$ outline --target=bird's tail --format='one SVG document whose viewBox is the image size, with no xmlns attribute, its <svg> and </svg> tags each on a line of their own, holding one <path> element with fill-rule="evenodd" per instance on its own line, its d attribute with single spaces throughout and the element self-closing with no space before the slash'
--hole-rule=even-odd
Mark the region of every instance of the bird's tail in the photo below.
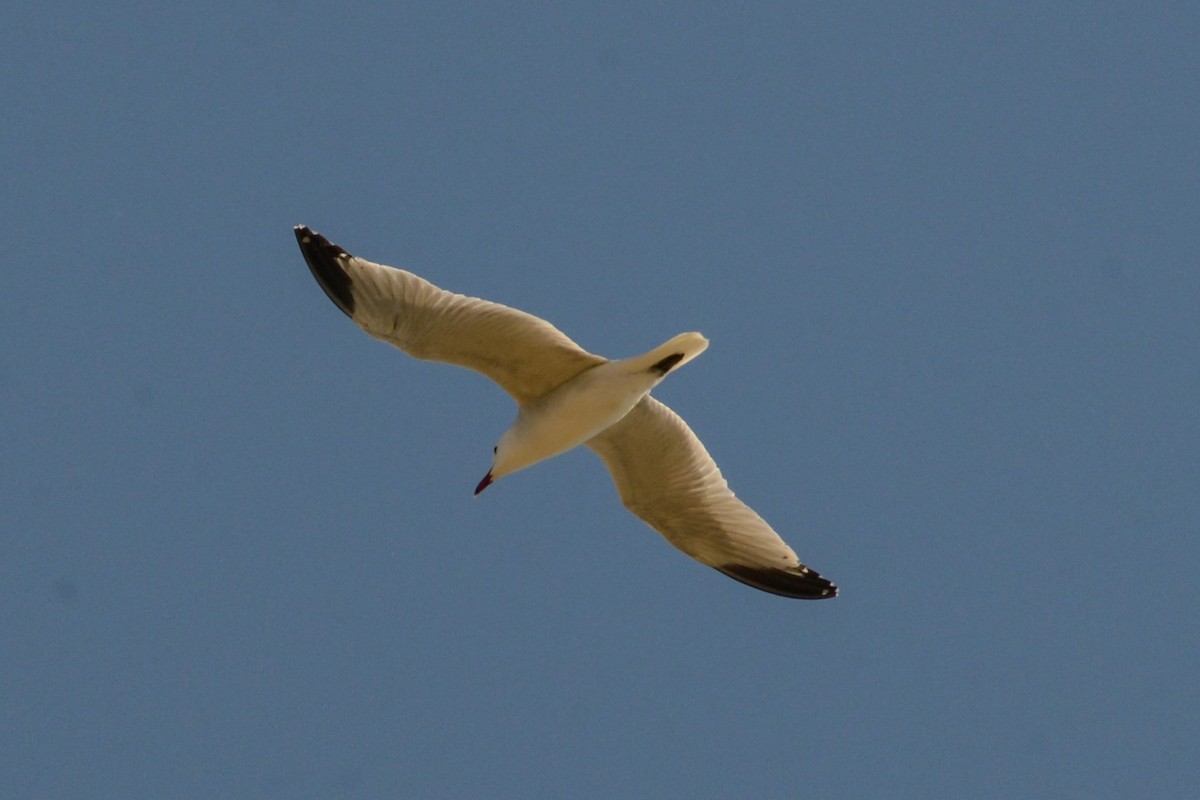
<svg viewBox="0 0 1200 800">
<path fill-rule="evenodd" d="M 643 355 L 624 360 L 625 364 L 630 372 L 652 371 L 664 377 L 668 372 L 685 364 L 703 352 L 708 347 L 709 341 L 697 331 L 680 334 Z"/>
</svg>

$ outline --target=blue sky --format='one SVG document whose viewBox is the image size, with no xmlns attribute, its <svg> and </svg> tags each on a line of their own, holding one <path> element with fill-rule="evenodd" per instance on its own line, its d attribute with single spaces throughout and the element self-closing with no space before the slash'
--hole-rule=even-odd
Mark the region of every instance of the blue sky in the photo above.
<svg viewBox="0 0 1200 800">
<path fill-rule="evenodd" d="M 0 82 L 6 289 L 0 296 L 0 589 L 0 774 L 5 796 L 50 798 L 707 797 L 1187 797 L 1197 786 L 1200 516 L 1200 157 L 1200 11 L 1186 4 L 436 4 L 370 9 L 281 1 L 203 9 L 123 3 L 3 6 Z M 306 223 L 353 252 L 546 317 L 591 351 L 615 357 L 639 353 L 681 331 L 702 330 L 712 347 L 655 391 L 700 434 L 736 490 L 843 592 L 836 600 L 809 604 L 757 593 L 688 560 L 622 508 L 598 458 L 574 451 L 470 497 L 515 409 L 500 390 L 473 373 L 413 360 L 363 335 L 330 304 L 307 272 L 290 229 Z"/>
</svg>

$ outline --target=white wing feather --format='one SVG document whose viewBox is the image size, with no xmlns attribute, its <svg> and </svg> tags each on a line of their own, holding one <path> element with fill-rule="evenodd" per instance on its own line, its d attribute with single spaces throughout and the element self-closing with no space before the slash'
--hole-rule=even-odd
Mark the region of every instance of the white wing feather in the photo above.
<svg viewBox="0 0 1200 800">
<path fill-rule="evenodd" d="M 837 587 L 801 563 L 792 548 L 752 509 L 734 495 L 710 454 L 680 416 L 648 395 L 621 420 L 586 443 L 606 463 L 625 507 L 662 534 L 676 548 L 740 581 L 766 591 L 792 597 L 817 598 L 835 596 Z"/>
<path fill-rule="evenodd" d="M 332 301 L 370 335 L 395 346 L 416 358 L 444 362 L 473 369 L 491 378 L 521 404 L 542 395 L 586 369 L 607 361 L 602 357 L 588 353 L 550 323 L 538 317 L 504 305 L 443 290 L 423 278 L 403 270 L 377 264 L 351 255 L 307 227 L 297 226 L 296 235 L 311 271 Z"/>
</svg>

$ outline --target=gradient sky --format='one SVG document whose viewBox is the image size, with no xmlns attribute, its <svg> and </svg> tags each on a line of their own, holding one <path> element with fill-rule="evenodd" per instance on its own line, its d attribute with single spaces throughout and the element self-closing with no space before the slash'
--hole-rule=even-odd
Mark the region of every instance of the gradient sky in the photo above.
<svg viewBox="0 0 1200 800">
<path fill-rule="evenodd" d="M 303 2 L 225 4 L 204 11 L 177 4 L 5 3 L 0 16 L 5 291 L 0 294 L 0 795 L 17 798 L 748 797 L 1187 798 L 1200 782 L 1200 412 L 1200 9 L 1190 4 L 1005 3 L 383 4 L 372 10 Z M 735 489 L 842 591 L 836 600 L 808 604 L 757 593 L 687 559 L 621 507 L 600 461 L 575 451 L 470 496 L 515 408 L 499 388 L 471 372 L 413 360 L 365 336 L 328 301 L 306 270 L 291 231 L 300 222 L 359 255 L 546 317 L 591 351 L 615 357 L 637 354 L 681 331 L 702 330 L 712 347 L 655 390 L 703 439 Z"/>
</svg>

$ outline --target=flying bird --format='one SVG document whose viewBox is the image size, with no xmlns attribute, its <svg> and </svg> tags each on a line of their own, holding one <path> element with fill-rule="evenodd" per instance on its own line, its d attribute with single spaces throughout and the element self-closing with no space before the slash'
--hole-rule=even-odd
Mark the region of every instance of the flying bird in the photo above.
<svg viewBox="0 0 1200 800">
<path fill-rule="evenodd" d="M 837 586 L 800 562 L 796 554 L 758 514 L 734 495 L 711 456 L 686 423 L 649 393 L 669 373 L 705 351 L 709 341 L 698 332 L 682 333 L 641 356 L 613 361 L 586 351 L 547 321 L 511 307 L 446 291 L 412 273 L 357 258 L 303 225 L 294 230 L 308 267 L 330 300 L 367 333 L 419 359 L 445 362 L 476 370 L 500 385 L 517 402 L 519 415 L 494 448 L 491 468 L 475 488 L 476 495 L 503 477 L 583 444 L 595 452 L 607 466 L 624 505 L 684 553 L 736 580 L 763 591 L 791 598 L 820 599 L 836 596 Z"/>
</svg>

